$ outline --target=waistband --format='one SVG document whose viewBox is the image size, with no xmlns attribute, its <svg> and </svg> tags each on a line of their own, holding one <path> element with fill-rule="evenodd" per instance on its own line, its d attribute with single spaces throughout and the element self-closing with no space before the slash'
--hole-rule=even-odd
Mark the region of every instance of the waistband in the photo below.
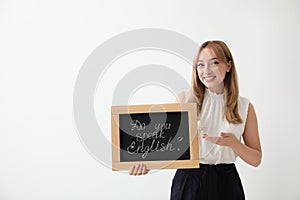
<svg viewBox="0 0 300 200">
<path fill-rule="evenodd" d="M 200 168 L 235 168 L 235 164 L 233 163 L 228 163 L 212 164 L 206 164 L 200 163 Z"/>
<path fill-rule="evenodd" d="M 207 164 L 201 163 L 198 165 L 203 166 L 212 167 L 227 166 L 235 166 L 235 163 L 227 163 L 213 164 Z"/>
</svg>

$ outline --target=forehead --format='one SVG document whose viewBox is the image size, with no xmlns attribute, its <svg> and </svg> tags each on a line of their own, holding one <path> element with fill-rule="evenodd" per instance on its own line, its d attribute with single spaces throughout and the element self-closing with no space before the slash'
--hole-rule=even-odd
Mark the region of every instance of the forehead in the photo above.
<svg viewBox="0 0 300 200">
<path fill-rule="evenodd" d="M 199 60 L 205 60 L 213 58 L 217 58 L 217 57 L 214 51 L 209 48 L 205 48 L 200 52 L 199 57 L 198 61 Z"/>
</svg>

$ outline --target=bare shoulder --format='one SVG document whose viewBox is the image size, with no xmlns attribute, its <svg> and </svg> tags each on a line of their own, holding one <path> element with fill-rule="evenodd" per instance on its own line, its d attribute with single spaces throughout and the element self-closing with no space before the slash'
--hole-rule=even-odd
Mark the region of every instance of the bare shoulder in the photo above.
<svg viewBox="0 0 300 200">
<path fill-rule="evenodd" d="M 253 103 L 249 103 L 248 113 L 247 116 L 245 128 L 243 136 L 244 141 L 247 146 L 251 147 L 260 151 L 261 151 L 260 143 L 258 126 L 256 113 L 253 105 L 251 104 Z"/>
<path fill-rule="evenodd" d="M 257 121 L 256 113 L 253 105 L 250 101 L 249 104 L 248 109 L 247 120 L 248 122 L 249 120 L 251 121 L 255 120 L 253 121 Z"/>
<path fill-rule="evenodd" d="M 175 102 L 178 103 L 185 103 L 186 99 L 186 92 L 185 91 L 181 91 L 177 96 Z"/>
</svg>

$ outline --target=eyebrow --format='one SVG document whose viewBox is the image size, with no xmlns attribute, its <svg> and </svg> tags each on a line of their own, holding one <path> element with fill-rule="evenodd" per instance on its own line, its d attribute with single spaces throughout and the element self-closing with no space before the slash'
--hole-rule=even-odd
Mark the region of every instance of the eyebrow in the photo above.
<svg viewBox="0 0 300 200">
<path fill-rule="evenodd" d="M 211 61 L 212 60 L 219 59 L 216 57 L 209 59 Z M 198 62 L 203 62 L 203 60 L 198 60 Z"/>
</svg>

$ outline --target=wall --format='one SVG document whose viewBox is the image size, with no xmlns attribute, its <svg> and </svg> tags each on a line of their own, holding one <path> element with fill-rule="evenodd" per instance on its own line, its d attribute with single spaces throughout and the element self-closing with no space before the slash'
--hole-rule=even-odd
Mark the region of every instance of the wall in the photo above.
<svg viewBox="0 0 300 200">
<path fill-rule="evenodd" d="M 73 94 L 75 82 L 83 63 L 95 48 L 112 37 L 127 31 L 143 28 L 155 28 L 172 30 L 182 34 L 199 43 L 209 39 L 220 39 L 225 41 L 231 49 L 237 65 L 241 95 L 250 98 L 254 105 L 258 116 L 263 152 L 263 163 L 257 168 L 251 167 L 239 160 L 237 164 L 248 199 L 299 199 L 299 172 L 300 162 L 298 158 L 299 125 L 299 67 L 298 61 L 300 40 L 299 36 L 300 2 L 295 0 L 281 1 L 182 1 L 178 0 L 126 1 L 117 0 L 107 1 L 45 1 L 31 0 L 27 1 L 3 0 L 0 4 L 0 70 L 0 108 L 1 112 L 0 141 L 0 199 L 10 200 L 61 199 L 155 199 L 168 199 L 174 170 L 153 171 L 145 177 L 131 177 L 123 172 L 114 172 L 94 159 L 81 142 L 75 126 L 73 115 Z M 109 141 L 110 135 L 109 107 L 112 97 L 112 91 L 120 78 L 136 66 L 152 63 L 164 64 L 182 75 L 190 83 L 191 72 L 182 66 L 189 66 L 176 56 L 157 51 L 141 51 L 121 58 L 115 62 L 99 82 L 95 95 L 95 114 L 105 136 Z M 166 88 L 154 83 L 142 86 L 131 94 L 129 103 L 157 103 L 173 101 L 176 95 Z M 104 149 L 102 153 L 110 155 L 110 149 Z"/>
</svg>

